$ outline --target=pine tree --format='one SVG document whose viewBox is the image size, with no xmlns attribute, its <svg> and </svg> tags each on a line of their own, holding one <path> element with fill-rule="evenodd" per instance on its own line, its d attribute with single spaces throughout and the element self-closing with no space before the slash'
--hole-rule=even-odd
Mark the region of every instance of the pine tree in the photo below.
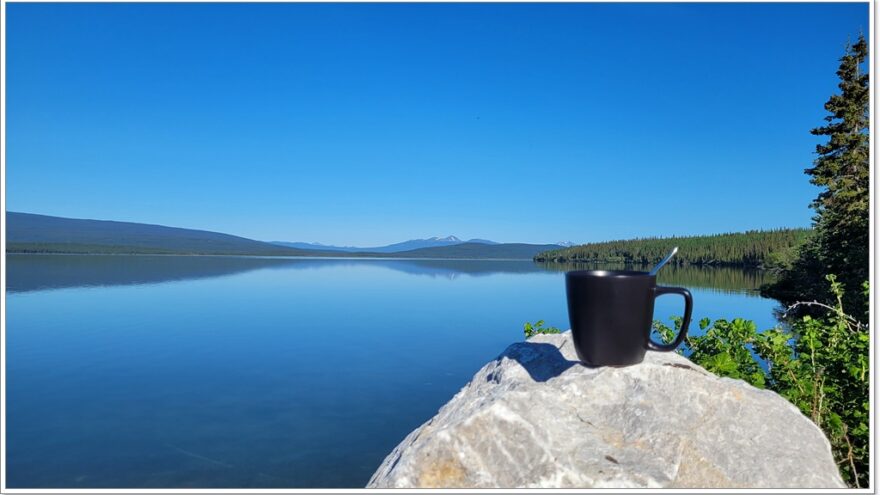
<svg viewBox="0 0 880 495">
<path fill-rule="evenodd" d="M 861 317 L 868 311 L 862 293 L 862 284 L 868 280 L 869 254 L 869 74 L 861 69 L 869 53 L 865 38 L 861 35 L 854 45 L 848 44 L 838 70 L 840 94 L 832 95 L 824 107 L 830 114 L 825 117 L 826 125 L 811 130 L 813 135 L 830 137 L 827 142 L 816 146 L 817 157 L 812 167 L 805 170 L 812 184 L 824 188 L 811 205 L 817 212 L 814 218 L 815 236 L 801 249 L 799 257 L 790 269 L 781 276 L 779 282 L 765 292 L 786 302 L 817 299 L 826 301 L 830 298 L 824 279 L 825 274 L 835 274 L 846 288 L 845 304 Z"/>
</svg>

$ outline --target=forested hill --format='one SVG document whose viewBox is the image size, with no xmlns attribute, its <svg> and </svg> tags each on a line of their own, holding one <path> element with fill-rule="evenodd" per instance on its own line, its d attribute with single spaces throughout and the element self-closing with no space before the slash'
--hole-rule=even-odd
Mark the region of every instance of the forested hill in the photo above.
<svg viewBox="0 0 880 495">
<path fill-rule="evenodd" d="M 676 245 L 680 249 L 671 262 L 676 264 L 763 267 L 770 259 L 788 256 L 796 246 L 802 244 L 810 233 L 810 229 L 779 229 L 764 231 L 749 231 L 742 233 L 730 233 L 700 236 L 660 238 L 649 238 L 600 242 L 543 252 L 534 257 L 535 261 L 578 262 L 621 262 L 637 264 L 650 264 L 658 262 Z"/>
<path fill-rule="evenodd" d="M 271 256 L 293 256 L 314 255 L 316 251 L 309 251 L 281 246 L 227 234 L 208 231 L 129 222 L 67 218 L 25 213 L 6 212 L 7 252 L 40 253 L 67 253 L 142 254 L 215 254 L 236 255 L 241 254 Z"/>
<path fill-rule="evenodd" d="M 122 254 L 154 254 L 288 256 L 328 257 L 474 259 L 513 259 L 530 260 L 538 253 L 557 247 L 551 244 L 495 243 L 477 240 L 460 243 L 447 239 L 440 239 L 451 244 L 394 252 L 348 252 L 337 250 L 308 250 L 274 244 L 216 232 L 128 222 L 66 218 L 15 212 L 6 212 L 7 253 Z"/>
</svg>

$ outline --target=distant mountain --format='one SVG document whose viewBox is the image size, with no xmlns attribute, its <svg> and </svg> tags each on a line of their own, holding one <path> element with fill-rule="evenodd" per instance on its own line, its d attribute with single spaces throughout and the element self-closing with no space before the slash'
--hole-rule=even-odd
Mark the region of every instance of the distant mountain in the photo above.
<svg viewBox="0 0 880 495">
<path fill-rule="evenodd" d="M 280 246 L 236 236 L 213 232 L 139 223 L 67 218 L 25 213 L 6 212 L 7 250 L 11 252 L 126 253 L 187 254 L 237 254 L 299 256 L 320 254 L 320 252 L 303 250 Z"/>
<path fill-rule="evenodd" d="M 531 259 L 541 252 L 560 248 L 554 244 L 542 244 L 507 243 L 489 244 L 467 242 L 450 246 L 430 247 L 395 253 L 395 257 L 416 258 L 484 259 Z"/>
<path fill-rule="evenodd" d="M 6 212 L 7 252 L 12 253 L 145 254 L 184 254 L 336 257 L 351 257 L 374 258 L 378 257 L 458 259 L 529 259 L 541 252 L 559 248 L 559 245 L 507 244 L 476 240 L 466 242 L 454 236 L 413 240 L 376 248 L 346 248 L 304 243 L 269 243 L 221 233 L 148 224 L 102 220 L 76 219 L 26 213 Z"/>
<path fill-rule="evenodd" d="M 450 235 L 446 237 L 433 237 L 425 239 L 416 239 L 388 245 L 375 247 L 364 247 L 342 246 L 325 245 L 317 243 L 274 241 L 270 242 L 277 245 L 301 249 L 316 250 L 349 252 L 350 253 L 397 253 L 417 249 L 433 247 L 450 246 L 464 243 L 495 244 L 500 244 L 494 241 L 479 239 L 473 239 L 464 241 L 455 236 Z"/>
<path fill-rule="evenodd" d="M 574 242 L 568 241 L 560 241 L 556 243 L 559 246 L 566 247 L 570 247 L 577 246 L 578 244 Z"/>
</svg>

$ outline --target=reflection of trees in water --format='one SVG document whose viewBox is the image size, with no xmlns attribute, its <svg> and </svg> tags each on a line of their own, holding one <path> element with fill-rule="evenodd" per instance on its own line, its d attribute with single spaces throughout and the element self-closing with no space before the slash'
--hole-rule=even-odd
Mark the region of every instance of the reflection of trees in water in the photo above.
<svg viewBox="0 0 880 495">
<path fill-rule="evenodd" d="M 769 272 L 758 270 L 749 270 L 727 267 L 720 267 L 710 268 L 688 265 L 681 266 L 667 265 L 658 273 L 658 284 L 711 289 L 726 293 L 753 293 L 757 296 L 757 292 L 762 284 L 772 281 L 773 277 Z M 571 263 L 539 263 L 544 269 L 563 272 L 574 270 L 595 270 L 599 269 L 610 270 L 639 270 L 648 271 L 653 267 L 646 265 Z"/>
<path fill-rule="evenodd" d="M 10 292 L 18 292 L 69 287 L 131 285 L 219 277 L 263 269 L 314 270 L 351 267 L 378 267 L 413 275 L 434 277 L 454 280 L 462 276 L 486 276 L 496 274 L 551 274 L 578 269 L 625 269 L 648 270 L 650 267 L 603 264 L 539 263 L 520 260 L 475 260 L 278 258 L 222 256 L 101 255 L 8 255 L 7 260 L 7 287 Z M 724 292 L 752 293 L 770 279 L 766 272 L 727 268 L 704 268 L 693 266 L 667 266 L 660 272 L 659 283 L 712 289 Z"/>
<path fill-rule="evenodd" d="M 10 293 L 71 287 L 134 285 L 217 277 L 269 267 L 277 266 L 278 259 L 252 257 L 136 255 L 46 255 L 15 254 L 7 256 L 7 289 Z"/>
<path fill-rule="evenodd" d="M 232 256 L 127 255 L 54 255 L 15 254 L 7 256 L 7 288 L 10 293 L 73 287 L 131 285 L 148 284 L 219 277 L 263 269 L 315 270 L 351 267 L 379 267 L 409 274 L 454 280 L 462 276 L 485 276 L 500 273 L 548 273 L 529 260 L 426 260 L 404 259 L 284 258 Z"/>
</svg>

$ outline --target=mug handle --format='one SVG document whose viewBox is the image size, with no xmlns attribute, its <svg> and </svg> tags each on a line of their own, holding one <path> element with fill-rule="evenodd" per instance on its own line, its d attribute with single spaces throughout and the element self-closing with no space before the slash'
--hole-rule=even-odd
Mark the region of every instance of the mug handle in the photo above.
<svg viewBox="0 0 880 495">
<path fill-rule="evenodd" d="M 649 335 L 648 344 L 648 348 L 655 351 L 666 352 L 675 350 L 684 340 L 687 335 L 687 331 L 691 320 L 692 312 L 692 296 L 688 289 L 677 287 L 664 287 L 658 286 L 654 288 L 654 298 L 666 294 L 679 294 L 683 296 L 685 301 L 685 310 L 680 331 L 672 343 L 666 344 L 654 342 Z"/>
</svg>

